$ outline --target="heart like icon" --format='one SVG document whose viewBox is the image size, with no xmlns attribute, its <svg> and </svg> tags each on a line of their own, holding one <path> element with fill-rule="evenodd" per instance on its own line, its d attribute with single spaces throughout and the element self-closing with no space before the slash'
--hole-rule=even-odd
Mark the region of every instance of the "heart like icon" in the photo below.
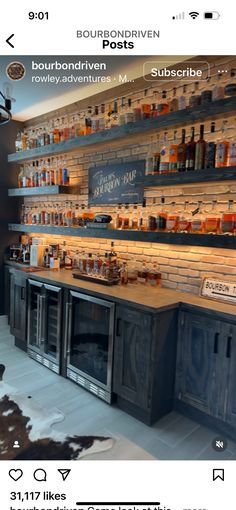
<svg viewBox="0 0 236 510">
<path fill-rule="evenodd" d="M 14 481 L 18 481 L 23 475 L 23 471 L 20 469 L 12 469 L 9 471 L 9 475 Z"/>
</svg>

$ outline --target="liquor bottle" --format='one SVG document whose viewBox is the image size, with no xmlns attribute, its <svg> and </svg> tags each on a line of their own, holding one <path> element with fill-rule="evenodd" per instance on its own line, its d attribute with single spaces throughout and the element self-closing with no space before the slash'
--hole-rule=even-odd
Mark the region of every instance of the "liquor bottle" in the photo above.
<svg viewBox="0 0 236 510">
<path fill-rule="evenodd" d="M 186 149 L 186 170 L 189 171 L 194 170 L 195 166 L 195 159 L 196 143 L 194 140 L 194 132 L 195 130 L 193 126 L 191 129 L 191 133 L 190 140 L 187 144 Z"/>
<path fill-rule="evenodd" d="M 66 165 L 66 158 L 64 158 L 62 168 L 62 185 L 69 185 L 69 172 Z"/>
<path fill-rule="evenodd" d="M 149 147 L 146 159 L 145 174 L 148 175 L 152 174 L 153 172 L 154 163 L 153 158 L 154 160 L 154 153 L 153 155 L 154 150 L 153 145 L 153 137 L 151 137 L 149 145 Z"/>
<path fill-rule="evenodd" d="M 124 213 L 122 219 L 122 229 L 126 230 L 129 229 L 129 205 L 127 204 L 123 206 L 123 209 Z"/>
<path fill-rule="evenodd" d="M 226 121 L 223 121 L 222 126 L 222 138 L 217 142 L 216 147 L 216 168 L 223 167 L 227 166 L 228 162 L 229 148 L 229 141 L 224 138 L 224 133 L 225 129 Z"/>
<path fill-rule="evenodd" d="M 156 138 L 153 143 L 153 172 L 154 174 L 158 174 L 160 171 L 160 163 L 161 155 L 160 142 L 160 138 L 158 134 L 156 137 Z"/>
<path fill-rule="evenodd" d="M 134 114 L 134 122 L 137 122 L 141 120 L 142 118 L 142 111 L 140 103 L 140 99 L 137 99 L 136 104 L 133 110 Z"/>
<path fill-rule="evenodd" d="M 119 115 L 119 125 L 124 125 L 126 122 L 126 112 L 125 101 L 125 97 L 122 97 L 121 100 Z"/>
<path fill-rule="evenodd" d="M 59 120 L 58 118 L 55 124 L 54 122 L 53 137 L 54 143 L 59 143 L 60 141 L 60 131 L 58 126 L 59 124 Z"/>
<path fill-rule="evenodd" d="M 127 106 L 125 110 L 125 124 L 132 123 L 134 122 L 134 116 L 132 104 L 132 98 L 128 98 L 127 105 Z"/>
<path fill-rule="evenodd" d="M 228 166 L 236 166 L 236 142 L 233 141 L 229 143 L 229 151 Z"/>
<path fill-rule="evenodd" d="M 87 110 L 87 114 L 85 118 L 85 135 L 87 135 L 91 134 L 92 130 L 92 122 L 91 118 L 92 114 L 92 109 L 90 105 Z"/>
<path fill-rule="evenodd" d="M 127 263 L 125 262 L 123 262 L 120 272 L 120 283 L 123 284 L 128 284 L 128 276 Z"/>
<path fill-rule="evenodd" d="M 26 131 L 24 131 L 21 135 L 22 149 L 23 151 L 27 150 L 28 146 L 28 137 Z"/>
<path fill-rule="evenodd" d="M 191 228 L 191 232 L 197 234 L 201 234 L 205 232 L 205 218 L 202 212 L 202 201 L 198 201 L 198 205 L 197 208 L 192 211 Z"/>
<path fill-rule="evenodd" d="M 205 159 L 205 155 L 206 143 L 204 139 L 204 126 L 202 123 L 200 126 L 200 137 L 196 145 L 195 158 L 195 165 L 194 169 L 196 170 L 200 170 L 204 168 Z"/>
<path fill-rule="evenodd" d="M 130 228 L 133 230 L 137 230 L 138 228 L 138 217 L 137 204 L 134 204 L 133 209 L 133 211 L 130 223 Z"/>
<path fill-rule="evenodd" d="M 178 172 L 181 172 L 186 170 L 186 163 L 187 149 L 187 145 L 185 142 L 186 129 L 182 129 L 182 135 L 181 142 L 178 146 L 177 155 L 177 168 Z"/>
<path fill-rule="evenodd" d="M 176 172 L 177 170 L 178 152 L 178 146 L 176 138 L 177 132 L 178 131 L 174 131 L 173 140 L 174 141 L 170 144 L 169 155 L 169 171 L 172 172 Z"/>
<path fill-rule="evenodd" d="M 112 110 L 113 112 L 112 107 L 112 105 L 110 104 L 108 104 L 107 113 L 106 111 L 105 120 L 105 129 L 110 129 L 111 127 L 111 122 Z"/>
<path fill-rule="evenodd" d="M 216 211 L 217 201 L 213 199 L 210 212 L 206 215 L 205 226 L 205 232 L 209 234 L 218 234 L 220 231 L 220 221 L 221 217 L 219 213 Z"/>
<path fill-rule="evenodd" d="M 141 111 L 142 119 L 146 119 L 150 118 L 150 110 L 151 112 L 150 103 L 148 97 L 148 89 L 145 89 L 144 91 L 144 95 L 142 100 L 141 101 Z"/>
<path fill-rule="evenodd" d="M 212 101 L 213 101 L 225 98 L 224 97 L 224 88 L 221 84 L 220 82 L 222 77 L 222 73 L 220 72 L 218 72 L 217 75 L 217 82 L 212 91 Z"/>
<path fill-rule="evenodd" d="M 152 286 L 156 287 L 161 285 L 161 274 L 158 270 L 157 265 L 155 262 L 153 265 L 153 268 L 149 270 L 147 277 L 147 283 Z"/>
<path fill-rule="evenodd" d="M 206 143 L 205 153 L 205 157 L 204 168 L 208 169 L 213 168 L 215 168 L 216 152 L 216 145 L 213 138 L 214 138 L 215 128 L 215 123 L 216 122 L 212 121 L 210 127 L 210 137 L 213 139 L 209 139 Z"/>
<path fill-rule="evenodd" d="M 178 226 L 179 216 L 175 213 L 176 206 L 175 202 L 172 202 L 170 211 L 167 215 L 166 226 L 166 230 L 169 232 L 175 232 L 178 230 Z"/>
<path fill-rule="evenodd" d="M 166 132 L 164 132 L 161 144 L 160 154 L 160 158 L 159 173 L 161 174 L 170 172 L 169 171 L 169 157 L 170 151 L 169 146 L 170 146 L 168 138 L 168 133 Z"/>
<path fill-rule="evenodd" d="M 166 213 L 164 210 L 165 199 L 162 195 L 161 199 L 161 203 L 159 207 L 159 210 L 156 216 L 157 230 L 160 231 L 165 231 L 166 229 L 167 214 Z"/>
<path fill-rule="evenodd" d="M 190 214 L 188 210 L 188 206 L 189 202 L 187 201 L 185 201 L 184 210 L 182 215 L 180 215 L 178 223 L 178 232 L 182 233 L 186 233 L 190 232 L 191 228 L 191 221 Z"/>
<path fill-rule="evenodd" d="M 137 279 L 138 283 L 145 285 L 147 283 L 148 271 L 146 265 L 147 264 L 143 261 L 141 269 L 138 270 L 138 277 Z"/>
<path fill-rule="evenodd" d="M 179 103 L 178 99 L 176 95 L 177 90 L 175 86 L 173 89 L 173 95 L 172 99 L 169 104 L 169 108 L 170 112 L 177 111 L 178 111 L 179 107 Z"/>
<path fill-rule="evenodd" d="M 112 112 L 110 118 L 110 127 L 112 128 L 118 126 L 119 122 L 118 107 L 118 99 L 114 100 Z"/>
<path fill-rule="evenodd" d="M 234 201 L 229 199 L 228 204 L 228 211 L 222 215 L 220 229 L 221 233 L 226 234 L 231 234 L 231 235 L 235 233 L 236 223 L 236 214 L 233 210 Z"/>
<path fill-rule="evenodd" d="M 157 117 L 158 115 L 158 91 L 154 90 L 153 93 L 150 116 L 153 118 Z"/>
<path fill-rule="evenodd" d="M 167 94 L 166 90 L 164 90 L 162 91 L 161 100 L 158 105 L 158 115 L 161 115 L 169 113 L 169 105 L 167 101 Z"/>
<path fill-rule="evenodd" d="M 67 270 L 71 270 L 72 268 L 72 257 L 70 251 L 68 250 L 66 255 L 65 258 L 65 263 L 64 268 Z"/>
<path fill-rule="evenodd" d="M 121 204 L 118 204 L 118 207 L 114 221 L 115 230 L 116 229 L 120 229 L 122 228 L 122 224 L 121 209 Z"/>
<path fill-rule="evenodd" d="M 22 132 L 18 131 L 15 143 L 15 146 L 16 152 L 22 151 L 22 142 L 21 133 Z"/>
<path fill-rule="evenodd" d="M 178 106 L 179 110 L 185 109 L 186 107 L 186 100 L 187 86 L 185 83 L 183 86 L 183 92 L 178 98 Z"/>
<path fill-rule="evenodd" d="M 46 184 L 47 186 L 50 185 L 50 159 L 48 159 L 47 162 L 45 170 L 46 176 Z"/>
<path fill-rule="evenodd" d="M 105 130 L 105 105 L 103 102 L 100 106 L 99 117 L 99 130 Z"/>
<path fill-rule="evenodd" d="M 94 109 L 91 119 L 92 124 L 91 128 L 92 132 L 96 132 L 99 131 L 99 107 L 97 106 L 95 106 Z"/>
<path fill-rule="evenodd" d="M 22 188 L 23 186 L 23 181 L 24 167 L 20 167 L 20 171 L 18 175 L 18 188 Z"/>
</svg>

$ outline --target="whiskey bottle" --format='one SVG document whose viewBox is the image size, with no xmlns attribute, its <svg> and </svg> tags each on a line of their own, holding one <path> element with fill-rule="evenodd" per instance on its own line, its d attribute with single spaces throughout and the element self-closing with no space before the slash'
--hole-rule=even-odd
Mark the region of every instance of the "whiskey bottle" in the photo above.
<svg viewBox="0 0 236 510">
<path fill-rule="evenodd" d="M 213 139 L 214 135 L 215 131 L 215 122 L 213 121 L 210 126 L 210 136 L 212 139 L 209 139 L 207 143 L 206 141 L 205 157 L 204 168 L 208 169 L 213 168 L 215 168 L 216 152 L 216 145 Z"/>
<path fill-rule="evenodd" d="M 236 214 L 233 210 L 233 206 L 234 202 L 233 200 L 229 200 L 228 203 L 228 211 L 222 215 L 221 222 L 221 227 L 220 229 L 222 234 L 234 234 L 236 225 Z"/>
<path fill-rule="evenodd" d="M 201 234 L 205 232 L 205 219 L 202 212 L 202 201 L 198 201 L 198 205 L 197 208 L 192 211 L 191 228 L 191 232 L 197 234 Z"/>
<path fill-rule="evenodd" d="M 169 171 L 169 162 L 170 150 L 170 146 L 168 138 L 168 134 L 169 133 L 165 132 L 164 133 L 161 145 L 160 154 L 160 160 L 159 173 L 161 174 L 170 172 Z"/>
<path fill-rule="evenodd" d="M 204 168 L 205 159 L 205 155 L 206 143 L 204 139 L 204 126 L 202 123 L 200 126 L 200 137 L 196 145 L 195 160 L 195 170 L 200 170 Z"/>
<path fill-rule="evenodd" d="M 182 129 L 182 137 L 181 142 L 178 146 L 177 155 L 177 168 L 178 172 L 181 172 L 186 170 L 186 153 L 187 145 L 185 142 L 186 129 Z"/>
<path fill-rule="evenodd" d="M 187 144 L 186 149 L 186 169 L 187 171 L 191 171 L 194 170 L 195 166 L 195 159 L 196 143 L 194 140 L 194 135 L 195 129 L 193 126 L 191 129 L 191 133 L 190 140 Z"/>
<path fill-rule="evenodd" d="M 175 130 L 174 132 L 173 141 L 170 145 L 169 156 L 169 171 L 172 172 L 176 172 L 177 170 L 178 151 L 178 144 L 175 142 L 177 142 L 176 137 L 177 132 Z"/>
</svg>

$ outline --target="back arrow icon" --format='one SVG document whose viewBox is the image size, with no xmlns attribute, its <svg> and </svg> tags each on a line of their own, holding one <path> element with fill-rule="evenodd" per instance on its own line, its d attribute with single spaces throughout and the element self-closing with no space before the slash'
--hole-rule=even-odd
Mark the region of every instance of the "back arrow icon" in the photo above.
<svg viewBox="0 0 236 510">
<path fill-rule="evenodd" d="M 9 41 L 13 38 L 11 37 L 14 37 L 14 34 L 12 34 L 7 38 L 6 43 L 9 44 L 13 49 L 14 47 L 14 45 Z"/>
</svg>

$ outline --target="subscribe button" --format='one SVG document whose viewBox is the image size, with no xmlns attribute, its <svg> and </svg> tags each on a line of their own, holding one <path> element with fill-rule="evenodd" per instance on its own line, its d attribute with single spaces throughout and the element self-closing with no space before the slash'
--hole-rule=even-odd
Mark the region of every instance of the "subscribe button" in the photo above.
<svg viewBox="0 0 236 510">
<path fill-rule="evenodd" d="M 145 80 L 149 82 L 154 81 L 171 81 L 182 80 L 190 82 L 194 81 L 207 80 L 210 76 L 210 64 L 206 61 L 185 61 L 181 62 L 171 61 L 159 61 L 151 60 L 145 62 L 143 66 L 143 76 Z"/>
</svg>

